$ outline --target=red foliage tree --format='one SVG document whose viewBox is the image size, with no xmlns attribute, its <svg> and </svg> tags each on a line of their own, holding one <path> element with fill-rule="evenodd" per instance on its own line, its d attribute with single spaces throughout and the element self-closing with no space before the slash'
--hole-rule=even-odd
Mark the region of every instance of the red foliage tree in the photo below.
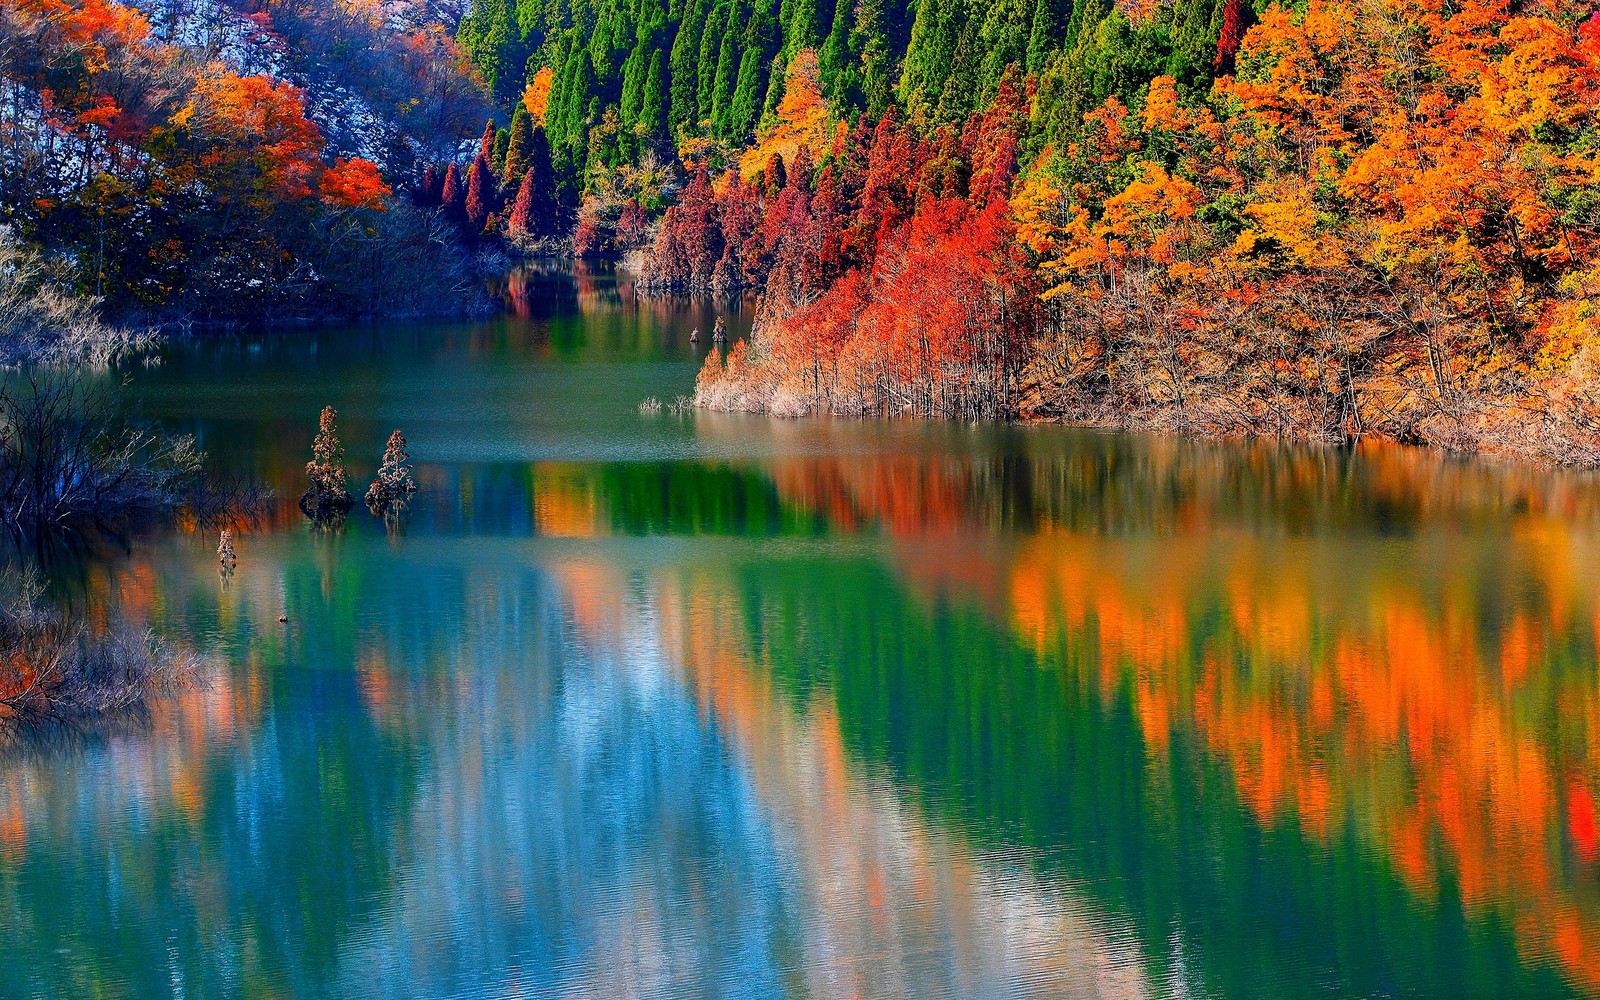
<svg viewBox="0 0 1600 1000">
<path fill-rule="evenodd" d="M 324 172 L 319 183 L 320 195 L 324 204 L 337 208 L 356 208 L 382 211 L 386 208 L 384 200 L 392 191 L 381 177 L 375 164 L 361 158 L 338 160 Z"/>
<path fill-rule="evenodd" d="M 1254 8 L 1240 0 L 1226 0 L 1223 13 L 1223 22 L 1213 67 L 1218 77 L 1234 73 L 1236 57 L 1246 32 L 1255 21 Z"/>
<path fill-rule="evenodd" d="M 469 170 L 464 209 L 466 223 L 474 234 L 481 233 L 496 209 L 494 202 L 494 180 L 487 156 L 480 153 Z"/>
<path fill-rule="evenodd" d="M 555 206 L 553 180 L 548 165 L 542 175 L 536 167 L 529 167 L 525 172 L 518 190 L 508 223 L 508 228 L 514 236 L 534 238 L 553 235 L 556 231 Z"/>
<path fill-rule="evenodd" d="M 451 162 L 446 171 L 441 192 L 441 204 L 448 215 L 458 220 L 465 217 L 465 186 L 462 181 L 459 166 Z"/>
</svg>

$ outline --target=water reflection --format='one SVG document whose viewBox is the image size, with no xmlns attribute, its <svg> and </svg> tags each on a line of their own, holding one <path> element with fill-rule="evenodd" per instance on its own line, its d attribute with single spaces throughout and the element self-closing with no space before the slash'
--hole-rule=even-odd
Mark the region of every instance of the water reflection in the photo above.
<svg viewBox="0 0 1600 1000">
<path fill-rule="evenodd" d="M 336 389 L 351 454 L 403 426 L 419 484 L 402 534 L 358 510 L 341 534 L 311 536 L 292 508 L 234 532 L 239 565 L 223 587 L 212 534 L 176 532 L 86 570 L 88 592 L 233 658 L 215 684 L 158 707 L 145 725 L 0 760 L 0 957 L 40 993 L 351 995 L 1552 995 L 1600 992 L 1599 578 L 1600 489 L 1592 477 L 1470 463 L 1395 448 L 1347 452 L 1189 443 L 1049 429 L 774 421 L 704 415 L 641 422 L 635 407 L 647 378 L 689 381 L 699 357 L 681 338 L 696 306 L 664 306 L 619 338 L 608 324 L 635 322 L 611 278 L 559 297 L 528 291 L 527 317 L 372 354 L 341 340 L 327 371 L 286 379 L 305 342 L 244 351 L 233 380 L 189 398 L 216 370 L 204 350 L 172 359 L 146 406 L 194 425 L 256 474 L 290 483 L 321 397 Z M 548 347 L 574 321 L 570 356 Z"/>
</svg>

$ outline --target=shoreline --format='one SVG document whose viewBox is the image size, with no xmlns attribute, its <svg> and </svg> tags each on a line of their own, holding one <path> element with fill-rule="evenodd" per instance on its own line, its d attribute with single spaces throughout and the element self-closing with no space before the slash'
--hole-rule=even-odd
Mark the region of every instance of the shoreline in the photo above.
<svg viewBox="0 0 1600 1000">
<path fill-rule="evenodd" d="M 1353 452 L 1372 446 L 1418 449 L 1466 462 L 1522 465 L 1552 471 L 1600 475 L 1600 446 L 1584 449 L 1571 445 L 1565 457 L 1537 447 L 1493 446 L 1496 431 L 1508 430 L 1500 426 L 1480 429 L 1457 425 L 1451 435 L 1402 438 L 1371 432 L 1343 438 L 1307 431 L 1274 433 L 1212 429 L 1174 420 L 1160 411 L 1126 411 L 1116 414 L 1027 414 L 971 420 L 949 416 L 846 413 L 820 409 L 789 413 L 773 407 L 726 407 L 707 402 L 699 387 L 692 399 L 692 409 L 715 413 L 742 413 L 786 420 L 829 419 L 871 421 L 915 420 L 948 424 L 986 424 L 1023 427 L 1060 427 L 1134 435 L 1155 435 L 1211 444 L 1241 444 L 1273 442 L 1288 446 L 1325 447 Z"/>
</svg>

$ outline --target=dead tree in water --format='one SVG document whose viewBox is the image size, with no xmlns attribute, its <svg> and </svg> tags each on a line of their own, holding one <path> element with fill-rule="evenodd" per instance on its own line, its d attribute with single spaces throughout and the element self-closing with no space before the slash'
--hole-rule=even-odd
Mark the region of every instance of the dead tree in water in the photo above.
<svg viewBox="0 0 1600 1000">
<path fill-rule="evenodd" d="M 410 497 L 417 489 L 410 464 L 407 441 L 400 430 L 396 428 L 389 437 L 378 474 L 365 495 L 366 506 L 373 515 L 388 520 L 400 517 L 409 506 Z"/>
<path fill-rule="evenodd" d="M 338 522 L 355 504 L 347 489 L 348 474 L 344 466 L 344 449 L 337 434 L 336 421 L 337 414 L 332 406 L 324 406 L 319 419 L 319 430 L 313 442 L 313 459 L 305 466 L 309 485 L 298 501 L 300 508 L 306 516 L 319 523 Z"/>
</svg>

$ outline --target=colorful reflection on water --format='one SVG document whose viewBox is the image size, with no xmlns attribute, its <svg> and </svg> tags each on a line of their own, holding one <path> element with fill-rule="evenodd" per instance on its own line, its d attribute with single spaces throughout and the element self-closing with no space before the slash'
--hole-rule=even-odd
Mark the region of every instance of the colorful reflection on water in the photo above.
<svg viewBox="0 0 1600 1000">
<path fill-rule="evenodd" d="M 402 533 L 359 516 L 337 537 L 310 534 L 290 506 L 239 538 L 239 572 L 220 579 L 209 538 L 179 531 L 63 573 L 63 581 L 226 656 L 210 683 L 106 732 L 7 749 L 0 762 L 0 954 L 23 995 L 480 996 L 1490 996 L 1600 993 L 1600 657 L 1600 480 L 1391 448 L 1344 452 L 1194 443 L 1064 430 L 640 415 L 639 398 L 688 392 L 714 306 L 642 301 L 605 276 L 533 275 L 512 292 L 520 314 L 483 326 L 247 337 L 180 346 L 138 385 L 147 414 L 198 433 L 211 452 L 292 494 L 318 407 L 335 403 L 359 480 L 396 424 L 411 438 L 422 489 Z"/>
</svg>

